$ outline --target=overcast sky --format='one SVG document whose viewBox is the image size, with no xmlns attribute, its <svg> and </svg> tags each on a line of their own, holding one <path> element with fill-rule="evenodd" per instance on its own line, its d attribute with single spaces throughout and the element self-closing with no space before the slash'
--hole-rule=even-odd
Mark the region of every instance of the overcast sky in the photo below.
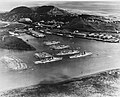
<svg viewBox="0 0 120 97">
<path fill-rule="evenodd" d="M 43 0 L 0 0 L 0 11 L 7 11 L 12 9 L 13 8 L 14 8 L 18 6 L 22 6 L 20 5 L 24 6 L 22 5 L 30 6 L 41 5 L 48 4 L 48 3 L 53 1 L 49 0 L 51 1 L 47 0 L 45 1 Z"/>
<path fill-rule="evenodd" d="M 39 6 L 37 5 L 43 5 L 51 3 L 49 2 L 54 2 L 59 1 L 57 0 L 56 1 L 54 0 L 45 0 L 47 1 L 43 0 L 0 0 L 0 11 L 8 11 L 18 6 L 22 6 L 20 5 L 24 6 L 22 5 L 31 6 L 37 6 L 35 5 Z M 60 1 L 96 1 L 94 0 L 59 0 Z M 101 1 L 101 0 L 95 0 L 97 1 Z M 107 0 L 105 1 L 109 1 L 111 0 Z M 120 0 L 115 0 L 117 1 L 118 1 Z M 102 0 L 103 1 L 105 0 Z M 113 0 L 113 1 L 114 1 L 114 0 Z"/>
</svg>

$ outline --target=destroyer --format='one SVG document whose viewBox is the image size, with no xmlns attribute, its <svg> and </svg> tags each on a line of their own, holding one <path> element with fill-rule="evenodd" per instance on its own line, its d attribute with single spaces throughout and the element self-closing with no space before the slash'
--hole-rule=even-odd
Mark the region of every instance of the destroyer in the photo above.
<svg viewBox="0 0 120 97">
<path fill-rule="evenodd" d="M 68 45 L 52 45 L 51 48 L 54 49 L 58 50 L 61 49 L 65 49 L 71 47 Z"/>
<path fill-rule="evenodd" d="M 90 52 L 84 52 L 82 53 L 76 54 L 69 57 L 70 58 L 76 58 L 88 56 L 93 54 Z"/>
<path fill-rule="evenodd" d="M 46 45 L 52 45 L 59 44 L 61 42 L 59 41 L 48 41 L 43 43 Z"/>
<path fill-rule="evenodd" d="M 79 53 L 79 50 L 65 50 L 61 51 L 55 55 L 68 55 L 75 54 Z"/>
<path fill-rule="evenodd" d="M 38 58 L 43 58 L 52 57 L 52 55 L 48 53 L 44 52 L 37 52 L 39 53 L 35 53 L 35 57 Z"/>
<path fill-rule="evenodd" d="M 62 57 L 48 57 L 50 58 L 45 58 L 38 61 L 33 62 L 36 64 L 40 64 L 45 63 L 43 64 L 52 62 L 62 60 Z"/>
</svg>

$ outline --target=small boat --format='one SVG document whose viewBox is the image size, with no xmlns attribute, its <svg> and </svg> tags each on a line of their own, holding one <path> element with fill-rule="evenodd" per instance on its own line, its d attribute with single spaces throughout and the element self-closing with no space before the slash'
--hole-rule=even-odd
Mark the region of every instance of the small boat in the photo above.
<svg viewBox="0 0 120 97">
<path fill-rule="evenodd" d="M 106 42 L 115 43 L 119 43 L 120 40 L 118 39 L 105 39 L 102 41 Z"/>
<path fill-rule="evenodd" d="M 46 45 L 52 45 L 59 44 L 61 42 L 59 41 L 47 41 L 43 43 Z"/>
<path fill-rule="evenodd" d="M 81 53 L 73 55 L 74 56 L 69 56 L 69 58 L 76 58 L 88 56 L 93 54 L 90 52 L 83 52 L 85 53 Z"/>
<path fill-rule="evenodd" d="M 65 49 L 71 47 L 68 45 L 52 45 L 51 48 L 54 49 L 58 50 L 61 49 Z"/>
<path fill-rule="evenodd" d="M 62 57 L 52 57 L 48 58 L 45 58 L 38 61 L 33 62 L 36 64 L 42 64 L 45 63 L 43 64 L 53 62 L 57 61 L 62 60 Z"/>
<path fill-rule="evenodd" d="M 20 34 L 13 32 L 9 31 L 9 35 L 10 34 L 13 36 L 18 36 Z"/>
<path fill-rule="evenodd" d="M 47 34 L 52 34 L 52 32 L 48 31 L 44 32 Z"/>
<path fill-rule="evenodd" d="M 79 50 L 65 50 L 61 51 L 55 55 L 67 55 L 76 54 L 80 52 Z"/>
<path fill-rule="evenodd" d="M 69 38 L 73 38 L 75 36 L 69 35 L 64 35 Z"/>
<path fill-rule="evenodd" d="M 38 52 L 40 53 L 35 53 L 35 57 L 38 58 L 43 58 L 52 57 L 52 55 L 48 53 L 44 52 Z"/>
<path fill-rule="evenodd" d="M 57 33 L 58 36 L 63 36 L 63 34 L 61 33 Z"/>
</svg>

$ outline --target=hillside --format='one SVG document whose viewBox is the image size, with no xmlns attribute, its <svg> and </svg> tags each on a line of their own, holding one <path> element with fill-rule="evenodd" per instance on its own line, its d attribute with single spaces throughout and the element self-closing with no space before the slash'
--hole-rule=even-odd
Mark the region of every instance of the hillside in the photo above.
<svg viewBox="0 0 120 97">
<path fill-rule="evenodd" d="M 2 36 L 4 37 L 0 37 L 0 48 L 14 50 L 19 50 L 26 51 L 30 51 L 35 50 L 35 48 L 25 42 L 21 39 L 16 37 L 10 36 Z"/>
<path fill-rule="evenodd" d="M 15 22 L 20 20 L 22 18 L 29 18 L 34 22 L 38 22 L 42 20 L 46 21 L 46 22 L 50 20 L 51 21 L 53 20 L 63 22 L 68 22 L 68 24 L 61 27 L 64 29 L 68 29 L 74 31 L 74 30 L 85 31 L 100 31 L 113 32 L 120 31 L 120 23 L 119 21 L 115 21 L 108 18 L 106 18 L 102 16 L 88 15 L 86 14 L 78 15 L 70 13 L 65 10 L 63 10 L 54 6 L 50 6 L 52 5 L 48 6 L 43 6 L 31 7 L 27 7 L 23 6 L 17 7 L 13 9 L 9 12 L 0 14 L 0 20 L 9 21 L 15 21 Z"/>
<path fill-rule="evenodd" d="M 55 8 L 54 6 L 38 6 L 36 7 L 32 7 L 32 10 L 37 13 L 40 14 L 48 14 L 46 13 Z"/>
<path fill-rule="evenodd" d="M 50 15 L 55 16 L 57 15 L 60 16 L 58 15 L 63 16 L 70 15 L 70 13 L 66 12 L 68 11 L 62 10 L 54 6 L 43 6 L 31 7 L 19 6 L 21 7 L 17 7 L 13 9 L 9 12 L 0 14 L 0 20 L 9 21 L 17 21 L 21 18 L 29 18 L 33 20 L 34 21 L 39 21 L 43 18 L 47 16 L 49 18 L 52 16 Z"/>
<path fill-rule="evenodd" d="M 13 14 L 22 13 L 26 14 L 27 13 L 32 13 L 33 11 L 29 8 L 25 6 L 19 6 L 21 7 L 17 7 L 11 10 L 9 13 Z"/>
<path fill-rule="evenodd" d="M 103 31 L 110 32 L 108 31 L 113 32 L 120 31 L 120 22 L 118 21 L 111 21 L 108 19 L 100 16 L 86 15 L 80 15 L 80 16 L 74 19 L 68 24 L 63 27 L 64 29 L 68 29 L 73 30 L 73 31 L 77 29 L 77 30 L 82 31 Z"/>
</svg>

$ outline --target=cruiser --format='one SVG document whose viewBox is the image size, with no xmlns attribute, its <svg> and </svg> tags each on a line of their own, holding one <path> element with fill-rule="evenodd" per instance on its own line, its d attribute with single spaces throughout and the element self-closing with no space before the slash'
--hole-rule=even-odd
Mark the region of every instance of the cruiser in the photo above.
<svg viewBox="0 0 120 97">
<path fill-rule="evenodd" d="M 84 53 L 75 54 L 75 55 L 68 57 L 71 58 L 76 58 L 88 56 L 93 54 L 90 52 L 82 52 Z"/>
<path fill-rule="evenodd" d="M 45 63 L 43 64 L 52 62 L 62 60 L 62 57 L 51 57 L 49 58 L 42 59 L 38 61 L 33 62 L 36 64 L 40 64 Z"/>
<path fill-rule="evenodd" d="M 59 50 L 60 49 L 65 49 L 71 47 L 68 45 L 52 45 L 51 48 Z"/>
<path fill-rule="evenodd" d="M 43 58 L 52 57 L 52 55 L 48 53 L 44 52 L 39 52 L 41 53 L 35 53 L 35 57 L 38 58 Z"/>
<path fill-rule="evenodd" d="M 59 41 L 48 41 L 43 43 L 46 45 L 52 45 L 59 44 L 61 42 Z"/>
<path fill-rule="evenodd" d="M 55 55 L 67 55 L 76 54 L 80 52 L 81 51 L 75 50 L 64 50 L 62 51 L 61 51 L 57 54 Z"/>
</svg>

